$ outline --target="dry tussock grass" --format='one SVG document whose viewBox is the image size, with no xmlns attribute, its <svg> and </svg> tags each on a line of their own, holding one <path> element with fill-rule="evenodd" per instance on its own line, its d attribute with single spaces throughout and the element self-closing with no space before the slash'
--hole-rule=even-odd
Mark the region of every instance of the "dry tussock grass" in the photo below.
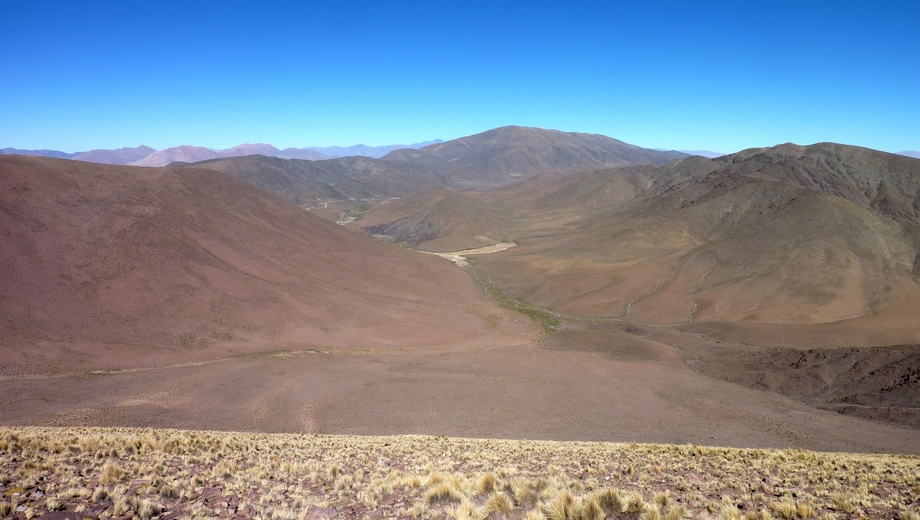
<svg viewBox="0 0 920 520">
<path fill-rule="evenodd" d="M 853 518 L 920 519 L 920 458 L 912 456 L 818 453 L 795 450 L 728 449 L 691 446 L 455 439 L 418 436 L 380 437 L 192 432 L 171 430 L 62 428 L 0 428 L 0 516 L 31 518 L 53 511 L 77 512 L 84 518 L 200 518 L 217 516 L 273 519 L 330 518 L 417 518 L 566 520 L 711 518 L 747 520 Z"/>
</svg>

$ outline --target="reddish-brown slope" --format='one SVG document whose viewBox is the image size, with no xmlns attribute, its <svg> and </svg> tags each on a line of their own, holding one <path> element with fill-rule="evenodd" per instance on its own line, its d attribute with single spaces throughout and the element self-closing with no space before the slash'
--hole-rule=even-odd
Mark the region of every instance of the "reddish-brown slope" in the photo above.
<svg viewBox="0 0 920 520">
<path fill-rule="evenodd" d="M 521 248 L 480 259 L 479 265 L 503 290 L 536 306 L 567 314 L 619 318 L 648 323 L 741 322 L 807 324 L 868 320 L 873 328 L 901 331 L 898 344 L 920 341 L 920 330 L 907 313 L 915 313 L 920 299 L 916 214 L 918 161 L 861 148 L 821 144 L 808 147 L 784 145 L 770 149 L 747 151 L 715 161 L 693 156 L 661 167 L 638 167 L 579 174 L 555 182 L 555 187 L 521 199 L 510 188 L 507 200 L 519 226 L 511 237 L 520 241 Z"/>
<path fill-rule="evenodd" d="M 48 369 L 133 366 L 175 363 L 218 355 L 282 348 L 418 349 L 518 343 L 531 326 L 491 303 L 477 291 L 467 276 L 444 260 L 403 250 L 339 227 L 221 173 L 202 169 L 111 166 L 25 156 L 0 157 L 0 354 L 5 372 L 26 365 Z"/>
</svg>

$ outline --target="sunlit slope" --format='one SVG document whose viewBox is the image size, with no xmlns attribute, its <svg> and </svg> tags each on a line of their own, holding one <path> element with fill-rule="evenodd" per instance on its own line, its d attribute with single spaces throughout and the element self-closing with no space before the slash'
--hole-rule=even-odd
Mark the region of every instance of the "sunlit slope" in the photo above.
<svg viewBox="0 0 920 520">
<path fill-rule="evenodd" d="M 864 149 L 827 144 L 804 147 L 785 145 L 756 153 L 745 152 L 716 161 L 695 157 L 638 173 L 636 168 L 579 174 L 522 197 L 505 196 L 517 213 L 519 248 L 479 259 L 479 266 L 512 295 L 563 314 L 618 318 L 658 324 L 705 322 L 822 323 L 889 314 L 901 316 L 906 308 L 920 309 L 920 288 L 917 284 L 919 232 L 915 215 L 918 161 Z M 904 327 L 912 326 L 904 320 L 894 319 Z"/>
<path fill-rule="evenodd" d="M 221 173 L 203 169 L 112 166 L 33 157 L 7 156 L 0 158 L 0 227 L 5 231 L 0 246 L 0 334 L 4 364 L 44 365 L 53 370 L 84 366 L 131 366 L 205 358 L 220 353 L 240 353 L 268 349 L 353 348 L 357 349 L 438 348 L 517 342 L 516 315 L 490 303 L 466 276 L 444 260 L 407 251 L 335 225 Z"/>
</svg>

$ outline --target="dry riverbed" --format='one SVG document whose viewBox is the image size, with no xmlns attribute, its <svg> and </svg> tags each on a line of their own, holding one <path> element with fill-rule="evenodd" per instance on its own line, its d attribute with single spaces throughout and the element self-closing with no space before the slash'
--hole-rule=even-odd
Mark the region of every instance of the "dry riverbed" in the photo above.
<svg viewBox="0 0 920 520">
<path fill-rule="evenodd" d="M 436 252 L 420 251 L 424 253 L 436 255 L 451 261 L 461 268 L 469 265 L 466 256 L 475 255 L 488 254 L 502 251 L 516 246 L 517 244 L 513 242 L 501 242 L 491 245 L 477 248 L 448 252 Z"/>
</svg>

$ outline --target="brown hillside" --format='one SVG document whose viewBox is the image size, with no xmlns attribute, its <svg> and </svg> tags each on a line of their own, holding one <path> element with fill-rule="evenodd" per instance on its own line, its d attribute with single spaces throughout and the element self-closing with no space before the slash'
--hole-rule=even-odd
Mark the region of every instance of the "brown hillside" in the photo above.
<svg viewBox="0 0 920 520">
<path fill-rule="evenodd" d="M 282 198 L 293 204 L 307 206 L 334 200 L 385 198 L 412 194 L 444 185 L 443 181 L 423 168 L 411 165 L 390 163 L 367 157 L 348 157 L 319 161 L 292 159 L 288 160 L 257 155 L 209 160 L 189 166 L 196 168 L 204 168 L 220 171 Z"/>
<path fill-rule="evenodd" d="M 899 220 L 917 223 L 920 215 L 920 161 L 909 157 L 859 147 L 828 143 L 819 143 L 809 146 L 786 144 L 766 149 L 753 149 L 722 157 L 715 160 L 725 171 L 762 177 L 839 196 L 864 207 L 872 208 L 882 214 Z"/>
<path fill-rule="evenodd" d="M 782 323 L 824 323 L 863 318 L 882 320 L 908 335 L 897 341 L 913 341 L 919 330 L 909 317 L 910 309 L 920 308 L 920 290 L 910 272 L 918 251 L 909 233 L 899 224 L 834 196 L 758 181 L 714 199 L 653 217 L 629 213 L 609 214 L 568 224 L 565 233 L 520 235 L 521 247 L 479 259 L 480 266 L 511 294 L 539 307 L 567 314 L 628 319 L 646 323 L 675 324 L 711 321 Z"/>
<path fill-rule="evenodd" d="M 154 162 L 136 164 L 149 166 L 166 164 L 165 155 L 181 162 L 199 161 L 189 165 L 221 171 L 333 220 L 337 220 L 387 199 L 411 196 L 430 190 L 453 190 L 464 187 L 492 187 L 513 184 L 540 174 L 554 172 L 564 174 L 607 166 L 642 165 L 658 165 L 686 154 L 645 149 L 600 135 L 572 133 L 521 127 L 504 127 L 479 134 L 417 149 L 408 148 L 397 150 L 380 159 L 368 157 L 345 157 L 327 160 L 287 160 L 265 156 L 278 154 L 259 145 L 242 145 L 233 149 L 220 151 L 183 147 L 157 152 L 146 159 Z M 419 223 L 411 223 L 412 231 L 393 229 L 386 233 L 401 236 L 400 241 L 415 244 L 426 234 Z M 393 213 L 388 219 L 376 219 L 373 225 L 388 224 L 400 218 Z M 454 232 L 439 224 L 440 229 L 432 237 Z M 192 152 L 205 154 L 193 160 L 187 159 Z M 431 206 L 431 202 L 415 201 L 421 206 Z M 258 155 L 231 157 L 245 152 Z M 474 204 L 471 199 L 457 204 Z"/>
<path fill-rule="evenodd" d="M 358 223 L 364 231 L 372 235 L 385 236 L 394 241 L 427 251 L 452 251 L 477 247 L 498 242 L 509 235 L 513 225 L 508 212 L 486 201 L 475 192 L 451 191 L 441 189 L 427 192 L 404 199 L 395 200 L 376 208 Z"/>
<path fill-rule="evenodd" d="M 547 172 L 508 186 L 480 191 L 458 191 L 435 190 L 373 208 L 359 223 L 362 229 L 424 250 L 445 251 L 481 246 L 483 237 L 491 237 L 493 242 L 512 236 L 511 230 L 519 228 L 519 220 L 525 234 L 551 235 L 564 232 L 566 224 L 583 219 L 598 210 L 608 210 L 650 191 L 664 178 L 683 179 L 716 169 L 717 165 L 704 157 L 690 157 L 659 166 L 650 165 L 589 171 L 566 175 L 558 172 Z"/>
<path fill-rule="evenodd" d="M 0 262 L 0 346 L 5 372 L 26 365 L 50 370 L 139 366 L 271 349 L 352 348 L 365 350 L 434 348 L 515 343 L 530 329 L 526 321 L 490 303 L 473 285 L 467 276 L 443 260 L 387 245 L 314 216 L 221 173 L 202 169 L 111 166 L 25 156 L 0 157 Z"/>
<path fill-rule="evenodd" d="M 434 171 L 448 175 L 451 180 L 462 186 L 484 187 L 505 185 L 549 171 L 569 173 L 606 167 L 645 164 L 661 164 L 687 155 L 679 152 L 663 152 L 643 148 L 601 135 L 558 131 L 516 126 L 507 126 L 466 137 L 417 149 L 404 149 L 391 152 L 383 160 L 405 162 L 426 166 Z"/>
<path fill-rule="evenodd" d="M 466 194 L 462 214 L 481 215 L 483 207 L 505 215 L 504 222 L 515 222 L 510 238 L 520 241 L 520 248 L 477 258 L 478 265 L 503 291 L 536 307 L 567 315 L 620 319 L 660 325 L 691 325 L 705 323 L 838 324 L 849 332 L 837 335 L 837 341 L 875 335 L 882 344 L 920 342 L 920 330 L 910 317 L 920 306 L 920 230 L 915 219 L 920 161 L 866 149 L 829 144 L 802 147 L 791 145 L 742 152 L 716 160 L 690 156 L 661 166 L 642 166 L 593 171 L 566 176 L 542 176 L 500 189 Z M 428 210 L 433 199 L 414 199 L 420 208 L 413 214 L 406 199 L 395 214 L 388 208 L 375 208 L 366 220 L 388 223 L 387 234 L 401 229 L 398 224 L 423 221 L 441 242 L 469 241 L 489 228 L 470 219 L 467 226 L 449 224 Z M 420 234 L 417 247 L 429 246 Z"/>
</svg>

